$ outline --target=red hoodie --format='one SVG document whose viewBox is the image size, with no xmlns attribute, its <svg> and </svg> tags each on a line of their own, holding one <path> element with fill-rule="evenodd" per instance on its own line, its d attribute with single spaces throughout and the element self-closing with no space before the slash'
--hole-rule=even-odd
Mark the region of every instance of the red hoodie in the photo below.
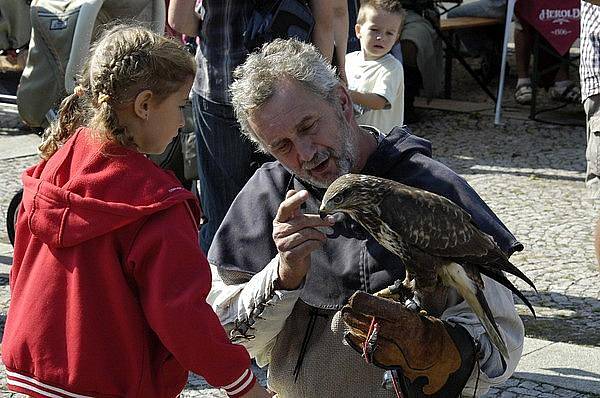
<svg viewBox="0 0 600 398">
<path fill-rule="evenodd" d="M 81 129 L 47 161 L 43 161 L 23 173 L 24 196 L 18 219 L 13 263 L 10 277 L 11 301 L 2 343 L 2 360 L 6 364 L 9 389 L 37 397 L 175 397 L 187 383 L 187 369 L 201 375 L 213 386 L 225 388 L 229 395 L 238 396 L 247 392 L 256 381 L 251 371 L 249 355 L 243 347 L 230 343 L 217 317 L 205 300 L 210 289 L 211 277 L 209 267 L 197 241 L 198 206 L 195 197 L 181 186 L 174 176 L 162 170 L 140 153 L 110 144 L 102 144 L 91 137 L 89 129 Z"/>
</svg>

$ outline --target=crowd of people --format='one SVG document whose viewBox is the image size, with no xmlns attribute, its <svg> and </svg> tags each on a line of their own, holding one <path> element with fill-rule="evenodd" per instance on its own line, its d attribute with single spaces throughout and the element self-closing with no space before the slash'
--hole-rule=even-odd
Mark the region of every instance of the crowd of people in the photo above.
<svg viewBox="0 0 600 398">
<path fill-rule="evenodd" d="M 1 347 L 10 390 L 34 396 L 111 396 L 176 397 L 184 387 L 190 370 L 233 397 L 413 396 L 428 397 L 478 396 L 509 379 L 521 358 L 525 333 L 509 288 L 483 275 L 484 294 L 507 350 L 503 353 L 493 344 L 477 316 L 457 292 L 438 285 L 432 293 L 440 296 L 441 308 L 431 308 L 417 297 L 409 297 L 408 318 L 379 333 L 399 349 L 377 354 L 386 358 L 386 367 L 366 361 L 347 340 L 348 327 L 341 310 L 362 311 L 347 301 L 357 290 L 375 294 L 406 278 L 404 260 L 390 253 L 352 219 L 318 215 L 324 192 L 338 177 L 350 173 L 375 175 L 441 195 L 464 209 L 479 229 L 491 237 L 507 257 L 524 247 L 465 180 L 431 155 L 431 142 L 413 134 L 405 124 L 413 120 L 415 95 L 436 96 L 442 85 L 442 53 L 429 0 L 363 0 L 349 8 L 347 0 L 307 1 L 315 21 L 310 44 L 293 38 L 277 38 L 252 52 L 244 45 L 245 28 L 256 2 L 248 0 L 169 0 L 168 23 L 176 32 L 200 38 L 195 60 L 182 44 L 134 23 L 109 25 L 95 42 L 77 78 L 76 89 L 61 102 L 57 120 L 46 130 L 39 163 L 23 173 L 24 196 L 17 220 L 13 263 L 10 276 L 11 302 Z M 582 0 L 581 95 L 561 74 L 554 84 L 556 99 L 584 102 L 588 125 L 587 183 L 594 198 L 600 197 L 600 6 L 597 0 Z M 183 107 L 191 96 L 197 142 L 200 201 L 173 176 L 153 164 L 145 155 L 162 153 L 184 123 Z M 261 386 L 252 372 L 251 359 L 268 368 L 267 386 Z M 355 35 L 361 48 L 347 52 L 349 31 Z M 518 102 L 526 98 L 524 78 L 519 74 Z M 368 346 L 374 324 L 359 327 Z"/>
</svg>

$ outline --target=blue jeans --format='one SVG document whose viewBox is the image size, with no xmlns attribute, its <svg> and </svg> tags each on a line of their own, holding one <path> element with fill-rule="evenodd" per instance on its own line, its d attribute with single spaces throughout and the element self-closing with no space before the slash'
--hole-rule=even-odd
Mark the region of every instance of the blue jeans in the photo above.
<svg viewBox="0 0 600 398">
<path fill-rule="evenodd" d="M 200 197 L 202 209 L 207 221 L 202 227 L 200 233 L 200 244 L 203 251 L 207 253 L 216 232 L 235 197 L 251 176 L 257 167 L 254 149 L 250 141 L 243 137 L 231 106 L 210 101 L 196 94 L 192 94 L 193 115 L 197 142 L 199 183 L 200 187 Z"/>
</svg>

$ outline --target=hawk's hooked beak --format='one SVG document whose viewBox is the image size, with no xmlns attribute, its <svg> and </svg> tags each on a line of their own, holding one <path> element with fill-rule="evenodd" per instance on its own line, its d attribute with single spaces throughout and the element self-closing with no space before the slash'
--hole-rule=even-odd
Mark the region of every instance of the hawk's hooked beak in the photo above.
<svg viewBox="0 0 600 398">
<path fill-rule="evenodd" d="M 322 202 L 319 208 L 319 209 L 318 213 L 321 219 L 323 219 L 329 214 L 331 214 L 326 210 L 327 208 L 327 202 Z"/>
</svg>

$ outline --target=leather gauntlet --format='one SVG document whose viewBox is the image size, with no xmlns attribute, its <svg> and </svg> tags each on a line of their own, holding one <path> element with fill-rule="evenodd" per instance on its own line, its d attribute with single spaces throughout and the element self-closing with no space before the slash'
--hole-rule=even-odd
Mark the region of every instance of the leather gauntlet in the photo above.
<svg viewBox="0 0 600 398">
<path fill-rule="evenodd" d="M 408 396 L 443 397 L 459 396 L 472 371 L 475 361 L 475 345 L 473 340 L 463 327 L 451 325 L 437 318 L 413 312 L 400 303 L 357 291 L 342 309 L 342 319 L 350 329 L 345 337 L 350 346 L 362 354 L 366 360 L 384 369 L 395 369 L 409 380 L 410 388 L 419 392 Z"/>
</svg>

